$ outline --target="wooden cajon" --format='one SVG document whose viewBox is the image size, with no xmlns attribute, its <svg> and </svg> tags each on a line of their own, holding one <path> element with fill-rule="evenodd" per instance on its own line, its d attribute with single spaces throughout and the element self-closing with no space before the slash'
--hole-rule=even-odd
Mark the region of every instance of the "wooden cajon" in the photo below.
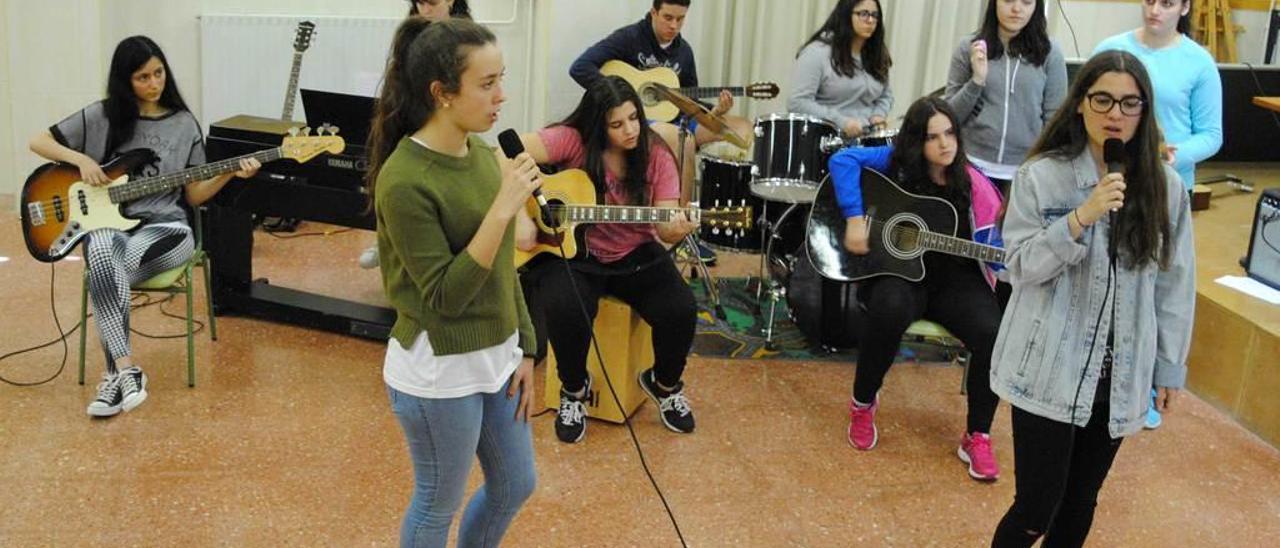
<svg viewBox="0 0 1280 548">
<path fill-rule="evenodd" d="M 613 298 L 606 297 L 600 300 L 594 324 L 595 334 L 614 389 L 629 417 L 647 398 L 636 381 L 639 373 L 653 365 L 652 331 L 649 325 L 626 304 Z M 624 415 L 611 394 L 594 347 L 588 350 L 587 368 L 592 384 L 587 395 L 586 412 L 588 417 L 619 423 L 624 422 Z M 548 348 L 546 379 L 544 384 L 545 404 L 548 408 L 558 408 L 561 384 L 557 372 L 554 348 Z"/>
</svg>

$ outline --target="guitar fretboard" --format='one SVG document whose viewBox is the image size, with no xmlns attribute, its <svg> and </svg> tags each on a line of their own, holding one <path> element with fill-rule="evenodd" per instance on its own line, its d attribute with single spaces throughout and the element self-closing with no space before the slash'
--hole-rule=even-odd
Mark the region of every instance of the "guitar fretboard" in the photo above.
<svg viewBox="0 0 1280 548">
<path fill-rule="evenodd" d="M 109 188 L 108 193 L 112 203 L 118 204 L 134 200 L 146 196 L 159 193 L 194 182 L 206 180 L 224 174 L 238 171 L 240 159 L 255 158 L 264 163 L 282 158 L 281 149 L 277 147 L 259 152 L 206 164 L 170 174 L 161 176 L 131 181 L 119 186 Z"/>
<path fill-rule="evenodd" d="M 725 87 L 696 87 L 680 88 L 675 90 L 686 96 L 697 99 L 705 99 L 719 97 L 722 90 L 728 90 L 732 96 L 740 97 L 745 95 L 745 88 L 741 86 L 729 86 Z"/>
<path fill-rule="evenodd" d="M 667 208 L 640 206 L 597 205 L 593 206 L 579 205 L 566 206 L 562 205 L 552 205 L 551 209 L 553 214 L 561 221 L 572 223 L 650 224 L 670 222 L 678 213 L 684 213 L 688 219 L 695 220 L 700 217 L 701 210 L 689 208 Z"/>
<path fill-rule="evenodd" d="M 292 65 L 289 83 L 288 85 L 281 119 L 285 121 L 292 121 L 293 112 L 295 107 L 295 97 L 299 79 L 301 60 L 302 62 L 303 52 L 295 52 Z"/>
<path fill-rule="evenodd" d="M 975 259 L 986 262 L 1004 263 L 1005 253 L 1004 249 L 934 232 L 921 231 L 918 236 L 921 247 L 938 252 Z"/>
</svg>

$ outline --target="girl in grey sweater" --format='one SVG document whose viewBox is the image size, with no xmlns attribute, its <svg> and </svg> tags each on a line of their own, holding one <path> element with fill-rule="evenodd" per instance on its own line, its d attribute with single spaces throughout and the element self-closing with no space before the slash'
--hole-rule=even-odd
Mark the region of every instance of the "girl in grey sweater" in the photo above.
<svg viewBox="0 0 1280 548">
<path fill-rule="evenodd" d="M 885 32 L 882 23 L 883 13 L 879 0 L 840 0 L 825 23 L 807 42 L 798 53 L 791 80 L 794 87 L 788 100 L 788 111 L 824 118 L 836 124 L 847 137 L 857 137 L 874 126 L 883 125 L 893 104 L 893 98 L 888 85 L 888 73 L 892 62 L 885 43 Z"/>
<path fill-rule="evenodd" d="M 1060 47 L 1048 37 L 1042 0 L 989 0 L 983 26 L 959 45 L 952 56 L 945 97 L 960 118 L 967 144 L 969 160 L 999 186 L 1003 194 L 1008 195 L 1008 184 L 1047 121 L 1053 116 L 1065 96 L 1067 84 L 1065 61 Z"/>
</svg>

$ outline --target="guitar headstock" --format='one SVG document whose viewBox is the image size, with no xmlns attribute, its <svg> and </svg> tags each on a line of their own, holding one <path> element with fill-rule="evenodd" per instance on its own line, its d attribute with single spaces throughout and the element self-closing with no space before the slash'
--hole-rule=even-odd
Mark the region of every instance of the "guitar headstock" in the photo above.
<svg viewBox="0 0 1280 548">
<path fill-rule="evenodd" d="M 315 30 L 316 25 L 312 22 L 308 21 L 303 21 L 299 23 L 295 33 L 295 38 L 293 47 L 295 52 L 300 53 L 305 52 L 310 46 Z"/>
<path fill-rule="evenodd" d="M 745 86 L 744 91 L 744 95 L 750 98 L 766 100 L 776 98 L 780 92 L 779 86 L 773 82 L 757 82 Z"/>
<path fill-rule="evenodd" d="M 345 148 L 345 140 L 337 135 L 338 127 L 326 126 L 321 127 L 315 136 L 310 135 L 312 128 L 291 129 L 289 137 L 284 137 L 281 146 L 281 157 L 289 158 L 301 163 L 308 161 L 321 153 L 340 154 Z"/>
<path fill-rule="evenodd" d="M 713 208 L 702 210 L 700 214 L 701 223 L 714 228 L 732 231 L 745 231 L 750 230 L 753 224 L 752 206 L 736 206 L 730 207 Z"/>
</svg>

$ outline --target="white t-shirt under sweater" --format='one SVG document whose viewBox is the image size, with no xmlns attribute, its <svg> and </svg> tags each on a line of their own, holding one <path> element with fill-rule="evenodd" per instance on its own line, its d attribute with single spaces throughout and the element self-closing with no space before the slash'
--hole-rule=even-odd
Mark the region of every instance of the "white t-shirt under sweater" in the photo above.
<svg viewBox="0 0 1280 548">
<path fill-rule="evenodd" d="M 422 398 L 433 399 L 459 398 L 479 393 L 495 393 L 503 387 L 523 359 L 523 353 L 519 345 L 519 335 L 516 331 L 503 343 L 479 350 L 460 354 L 436 355 L 428 339 L 426 331 L 421 331 L 409 349 L 403 348 L 395 338 L 390 338 L 384 362 L 383 374 L 385 383 L 399 392 Z"/>
</svg>

